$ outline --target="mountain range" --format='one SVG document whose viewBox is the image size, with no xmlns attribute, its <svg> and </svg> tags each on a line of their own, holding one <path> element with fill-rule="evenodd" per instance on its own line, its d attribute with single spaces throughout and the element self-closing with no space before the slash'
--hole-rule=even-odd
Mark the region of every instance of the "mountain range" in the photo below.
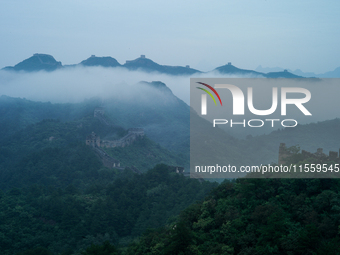
<svg viewBox="0 0 340 255">
<path fill-rule="evenodd" d="M 340 67 L 339 67 L 335 69 L 336 70 L 326 72 L 326 73 L 321 74 L 317 74 L 313 72 L 303 72 L 303 71 L 299 69 L 294 70 L 287 69 L 287 71 L 296 75 L 309 78 L 315 77 L 322 78 L 336 78 L 340 77 Z M 267 73 L 272 72 L 281 72 L 285 70 L 284 68 L 278 67 L 271 68 L 267 67 L 265 68 L 260 65 L 255 69 L 255 71 L 264 73 L 263 72 Z"/>
<path fill-rule="evenodd" d="M 150 254 L 150 248 L 157 254 L 188 254 L 280 254 L 305 254 L 312 248 L 318 252 L 312 254 L 335 254 L 339 249 L 338 229 L 339 223 L 339 179 L 242 179 L 224 182 L 211 192 L 216 183 L 186 177 L 176 172 L 174 166 L 182 166 L 188 170 L 190 147 L 198 146 L 190 142 L 190 136 L 197 136 L 204 144 L 204 150 L 216 152 L 216 157 L 224 157 L 233 165 L 255 165 L 277 162 L 280 143 L 286 143 L 287 147 L 299 144 L 302 149 L 313 152 L 320 147 L 338 152 L 340 136 L 340 120 L 336 119 L 275 131 L 267 135 L 249 136 L 245 139 L 238 139 L 219 128 L 214 136 L 207 136 L 206 127 L 210 124 L 174 95 L 168 86 L 160 81 L 136 83 L 127 95 L 111 98 L 91 98 L 79 103 L 56 104 L 30 101 L 26 99 L 0 96 L 0 208 L 2 219 L 0 223 L 0 237 L 1 255 L 54 254 L 109 254 L 100 252 L 101 247 L 118 244 L 124 252 L 110 254 Z M 144 138 L 124 148 L 109 148 L 105 151 L 121 162 L 122 170 L 105 167 L 90 147 L 85 142 L 87 136 L 93 131 L 103 139 L 116 139 L 125 135 L 130 127 L 143 128 L 146 134 Z M 78 65 L 93 66 L 100 64 L 108 68 L 128 68 L 135 70 L 142 66 L 144 71 L 150 72 L 158 68 L 159 72 L 179 72 L 180 68 L 159 65 L 148 59 L 140 58 L 123 66 L 111 57 L 100 58 L 92 57 Z M 33 60 L 26 60 L 9 69 L 37 71 L 36 67 L 45 66 L 48 71 L 72 67 L 63 65 L 51 56 L 35 55 Z M 256 75 L 261 72 L 240 69 L 228 64 L 215 71 L 227 73 L 237 72 L 243 74 Z M 95 109 L 101 109 L 109 125 L 105 125 L 95 115 Z M 136 166 L 143 174 L 134 174 L 129 166 Z M 209 162 L 208 154 L 199 155 L 202 161 Z M 190 124 L 199 127 L 190 135 Z M 279 72 L 289 76 L 289 72 Z"/>
<path fill-rule="evenodd" d="M 247 70 L 236 67 L 230 62 L 225 65 L 216 68 L 208 72 L 203 72 L 199 70 L 191 68 L 189 65 L 183 66 L 177 66 L 161 65 L 142 55 L 138 58 L 134 60 L 127 60 L 125 64 L 120 64 L 116 59 L 109 56 L 104 57 L 100 57 L 93 55 L 77 64 L 69 65 L 64 65 L 59 61 L 55 60 L 53 56 L 46 54 L 35 53 L 34 55 L 13 66 L 8 66 L 2 69 L 4 70 L 21 71 L 31 72 L 44 70 L 45 71 L 52 71 L 63 68 L 70 68 L 78 66 L 98 66 L 108 68 L 122 68 L 133 71 L 137 70 L 149 73 L 154 72 L 171 75 L 187 75 L 189 76 L 194 74 L 215 72 L 228 75 L 239 75 L 253 77 L 280 78 L 297 78 L 308 77 L 333 78 L 340 77 L 340 67 L 332 71 L 323 74 L 305 73 L 300 70 L 292 71 L 287 69 L 277 68 L 272 69 L 270 68 L 263 68 L 260 66 L 255 70 Z"/>
<path fill-rule="evenodd" d="M 93 111 L 98 107 L 105 109 L 105 116 L 115 126 L 112 128 L 122 128 L 126 130 L 132 127 L 143 127 L 148 138 L 173 153 L 171 157 L 187 169 L 189 163 L 190 141 L 190 116 L 191 114 L 191 125 L 198 126 L 192 136 L 198 136 L 203 141 L 207 141 L 205 148 L 209 151 L 218 151 L 222 153 L 215 155 L 227 158 L 229 162 L 236 165 L 242 164 L 257 164 L 277 162 L 279 147 L 280 143 L 285 143 L 289 146 L 298 145 L 305 150 L 314 152 L 322 146 L 327 154 L 329 150 L 338 151 L 340 135 L 337 131 L 340 126 L 340 120 L 337 119 L 304 125 L 300 125 L 293 130 L 285 129 L 275 131 L 267 135 L 249 136 L 245 139 L 237 139 L 229 133 L 218 129 L 216 136 L 207 137 L 206 126 L 211 125 L 193 112 L 190 114 L 190 107 L 181 100 L 177 98 L 163 82 L 139 82 L 133 90 L 138 90 L 138 97 L 132 96 L 128 99 L 105 99 L 93 98 L 77 104 L 56 104 L 28 101 L 30 100 L 0 96 L 0 142 L 2 146 L 3 163 L 7 155 L 13 155 L 11 145 L 3 145 L 8 141 L 15 141 L 14 144 L 33 143 L 35 147 L 40 148 L 40 144 L 50 144 L 47 140 L 51 137 L 58 138 L 55 142 L 67 141 L 66 135 L 81 143 L 85 143 L 85 137 L 93 131 L 104 139 L 110 139 L 110 131 L 103 128 L 93 120 Z M 54 122 L 42 124 L 39 130 L 45 130 L 44 132 L 29 133 L 30 128 L 46 119 L 59 119 L 62 123 Z M 156 158 L 156 154 L 150 153 L 145 157 Z M 142 156 L 145 150 L 143 149 L 135 153 Z M 51 126 L 50 131 L 43 129 L 47 124 Z M 206 160 L 206 155 L 201 155 L 202 160 Z M 31 145 L 26 145 L 21 148 L 30 148 Z M 71 123 L 66 127 L 63 123 Z M 58 129 L 65 131 L 59 133 Z M 123 156 L 128 159 L 129 155 Z"/>
</svg>

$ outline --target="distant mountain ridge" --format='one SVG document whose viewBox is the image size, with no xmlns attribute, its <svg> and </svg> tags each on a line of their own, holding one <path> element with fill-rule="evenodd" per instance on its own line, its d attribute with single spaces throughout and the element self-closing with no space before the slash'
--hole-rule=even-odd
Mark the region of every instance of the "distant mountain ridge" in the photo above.
<svg viewBox="0 0 340 255">
<path fill-rule="evenodd" d="M 184 67 L 180 66 L 172 66 L 160 65 L 149 59 L 144 56 L 146 55 L 140 55 L 142 56 L 134 60 L 128 61 L 123 65 L 126 68 L 130 70 L 139 70 L 147 72 L 152 72 L 156 71 L 162 73 L 173 75 L 190 75 L 196 73 L 202 73 L 201 71 L 194 69 L 190 68 L 188 65 Z"/>
<path fill-rule="evenodd" d="M 92 98 L 81 103 L 55 104 L 29 101 L 25 99 L 13 98 L 6 96 L 0 96 L 0 124 L 1 128 L 0 137 L 0 142 L 24 128 L 30 125 L 46 119 L 58 119 L 61 121 L 70 121 L 88 116 L 93 116 L 93 110 L 98 107 L 106 108 L 105 113 L 109 120 L 117 126 L 127 129 L 131 127 L 137 127 L 144 128 L 146 135 L 152 140 L 158 143 L 169 150 L 181 153 L 183 157 L 188 157 L 189 151 L 189 125 L 190 119 L 189 106 L 184 102 L 175 96 L 169 88 L 163 83 L 158 81 L 148 82 L 144 81 L 134 85 L 134 90 L 139 92 L 129 95 L 129 97 L 100 99 L 101 98 Z M 85 136 L 89 134 L 94 130 L 89 130 Z"/>
<path fill-rule="evenodd" d="M 35 53 L 32 57 L 28 58 L 14 66 L 8 66 L 2 69 L 4 70 L 21 71 L 31 72 L 40 71 L 53 71 L 60 68 L 68 68 L 78 66 L 95 66 L 108 67 L 112 68 L 119 67 L 125 68 L 132 71 L 138 70 L 150 73 L 151 72 L 156 72 L 173 75 L 191 75 L 195 73 L 203 73 L 200 71 L 192 68 L 188 65 L 184 66 L 173 66 L 161 65 L 145 57 L 145 55 L 141 55 L 138 59 L 128 61 L 122 66 L 116 59 L 109 56 L 103 57 L 99 57 L 92 55 L 87 59 L 82 61 L 78 64 L 68 65 L 63 66 L 60 62 L 56 61 L 53 56 L 46 54 Z"/>
<path fill-rule="evenodd" d="M 137 70 L 149 73 L 156 72 L 171 75 L 190 75 L 202 73 L 219 72 L 220 74 L 249 76 L 252 77 L 279 78 L 298 78 L 309 77 L 332 78 L 340 77 L 340 66 L 333 71 L 332 71 L 317 75 L 313 73 L 305 73 L 298 69 L 294 71 L 288 69 L 276 68 L 262 68 L 262 66 L 257 67 L 255 71 L 243 69 L 236 67 L 229 62 L 225 65 L 218 67 L 211 71 L 207 72 L 203 72 L 199 70 L 191 68 L 189 65 L 183 66 L 177 66 L 161 65 L 142 55 L 138 58 L 133 60 L 127 60 L 125 64 L 120 64 L 116 59 L 109 56 L 104 57 L 100 57 L 93 55 L 77 64 L 69 65 L 62 65 L 61 61 L 56 61 L 54 57 L 47 54 L 35 53 L 32 57 L 26 59 L 14 66 L 8 66 L 2 69 L 4 70 L 21 71 L 31 72 L 40 71 L 53 71 L 62 68 L 68 68 L 78 66 L 97 66 L 109 68 L 125 68 L 131 71 L 137 71 Z"/>
<path fill-rule="evenodd" d="M 97 57 L 94 55 L 90 55 L 92 56 L 87 59 L 82 61 L 79 65 L 88 66 L 97 66 L 110 67 L 114 67 L 121 66 L 117 60 L 111 57 Z"/>
<path fill-rule="evenodd" d="M 229 63 L 223 66 L 213 69 L 223 74 L 233 74 L 250 75 L 261 76 L 265 76 L 265 74 L 260 72 L 258 72 L 251 70 L 247 70 L 238 68 L 232 65 L 230 61 Z"/>
<path fill-rule="evenodd" d="M 335 70 L 328 72 L 325 73 L 318 76 L 318 77 L 325 78 L 335 78 L 340 77 L 340 67 L 336 68 Z"/>
<path fill-rule="evenodd" d="M 321 74 L 317 74 L 313 72 L 303 72 L 302 70 L 298 69 L 294 70 L 286 69 L 289 72 L 295 75 L 301 76 L 309 78 L 317 77 L 320 78 L 340 78 L 340 67 L 338 67 L 332 71 L 329 71 L 325 73 Z M 271 68 L 267 67 L 265 67 L 265 68 L 260 65 L 255 69 L 255 71 L 260 72 L 281 72 L 285 70 L 284 68 L 278 67 Z"/>
<path fill-rule="evenodd" d="M 3 69 L 7 70 L 22 71 L 27 71 L 29 72 L 42 70 L 49 71 L 53 71 L 62 67 L 62 63 L 55 60 L 53 56 L 46 54 L 35 53 L 32 57 L 29 58 L 24 60 L 13 67 L 8 66 Z"/>
</svg>

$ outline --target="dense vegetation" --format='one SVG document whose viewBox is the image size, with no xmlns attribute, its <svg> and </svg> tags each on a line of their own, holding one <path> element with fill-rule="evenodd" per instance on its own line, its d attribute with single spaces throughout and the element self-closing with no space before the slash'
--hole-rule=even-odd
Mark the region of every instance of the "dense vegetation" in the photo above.
<svg viewBox="0 0 340 255">
<path fill-rule="evenodd" d="M 189 163 L 189 146 L 190 142 L 189 135 L 189 107 L 183 102 L 174 96 L 165 84 L 158 82 L 137 84 L 144 93 L 139 93 L 128 100 L 124 97 L 120 100 L 106 99 L 108 100 L 91 99 L 78 104 L 56 104 L 36 102 L 18 98 L 0 97 L 0 141 L 2 146 L 2 140 L 6 140 L 17 132 L 30 125 L 46 119 L 58 119 L 62 122 L 78 121 L 84 118 L 91 118 L 96 107 L 101 106 L 105 108 L 105 114 L 113 124 L 126 130 L 131 127 L 143 127 L 149 138 L 175 154 L 177 158 L 182 158 Z M 327 121 L 305 125 L 300 125 L 293 129 L 287 129 L 275 131 L 268 135 L 250 136 L 245 140 L 236 139 L 228 134 L 218 133 L 217 137 L 209 137 L 213 140 L 206 145 L 208 151 L 222 147 L 216 151 L 225 151 L 224 157 L 228 157 L 228 161 L 233 164 L 246 163 L 263 164 L 277 161 L 279 143 L 285 143 L 289 146 L 299 144 L 302 149 L 313 152 L 320 147 L 325 149 L 338 151 L 340 135 L 337 131 L 340 127 L 340 119 L 336 119 Z M 199 137 L 204 138 L 205 134 L 204 127 L 207 123 L 200 118 L 194 118 L 192 125 L 196 124 Z M 90 132 L 95 131 L 103 138 L 110 132 L 98 132 L 99 125 L 95 128 L 82 129 L 86 132 L 80 133 L 82 141 Z"/>
<path fill-rule="evenodd" d="M 71 121 L 82 118 L 86 116 L 93 116 L 93 110 L 99 103 L 99 99 L 86 100 L 82 103 L 76 104 L 52 104 L 49 102 L 34 102 L 29 100 L 18 98 L 13 98 L 5 96 L 0 96 L 0 141 L 7 138 L 26 127 L 30 125 L 41 121 L 45 119 L 57 119 L 61 121 Z"/>
<path fill-rule="evenodd" d="M 202 199 L 215 184 L 190 179 L 176 173 L 165 165 L 154 166 L 162 162 L 171 165 L 182 165 L 188 164 L 187 158 L 180 151 L 172 152 L 164 148 L 146 136 L 125 149 L 119 148 L 107 151 L 120 161 L 123 167 L 134 166 L 146 174 L 135 175 L 128 169 L 109 169 L 104 167 L 99 159 L 90 147 L 85 145 L 85 137 L 93 131 L 105 139 L 118 139 L 128 133 L 120 124 L 131 127 L 127 113 L 135 111 L 135 106 L 126 107 L 125 113 L 118 110 L 123 117 L 120 123 L 114 122 L 119 115 L 107 117 L 113 125 L 105 125 L 93 116 L 93 111 L 101 102 L 95 99 L 79 104 L 56 104 L 33 102 L 23 99 L 15 99 L 3 96 L 0 100 L 0 185 L 1 195 L 0 242 L 1 254 L 14 254 L 18 252 L 24 254 L 70 254 L 83 252 L 85 254 L 97 253 L 98 249 L 112 250 L 111 244 L 105 246 L 104 241 L 112 243 L 126 243 L 132 238 L 139 235 L 149 227 L 158 227 L 163 225 L 171 218 L 194 201 Z M 166 109 L 159 109 L 163 112 L 158 117 L 166 116 Z M 147 122 L 152 114 L 143 120 Z M 177 139 L 170 138 L 175 144 Z"/>
<path fill-rule="evenodd" d="M 225 181 L 208 196 L 204 202 L 191 205 L 180 214 L 177 221 L 167 227 L 147 232 L 142 236 L 138 242 L 130 246 L 127 254 L 262 254 L 304 254 L 340 254 L 340 181 L 335 179 L 239 179 L 235 182 Z"/>
<path fill-rule="evenodd" d="M 187 158 L 181 154 L 176 154 L 165 149 L 151 140 L 147 137 L 137 139 L 132 145 L 126 147 L 106 148 L 105 149 L 108 154 L 120 160 L 122 166 L 133 166 L 140 170 L 148 169 L 159 163 L 166 163 L 170 165 L 179 166 L 188 166 Z"/>
<path fill-rule="evenodd" d="M 57 187 L 65 187 L 71 184 L 76 185 L 83 190 L 88 185 L 95 180 L 107 183 L 107 174 L 113 178 L 116 171 L 105 169 L 90 147 L 85 145 L 85 137 L 93 131 L 102 137 L 109 136 L 121 137 L 127 133 L 123 128 L 117 127 L 107 127 L 91 116 L 74 121 L 64 122 L 56 120 L 44 120 L 35 124 L 32 124 L 8 137 L 3 139 L 0 149 L 0 188 L 5 189 L 13 187 L 22 187 L 29 186 L 33 184 L 50 185 Z M 159 163 L 166 163 L 170 165 L 184 165 L 188 162 L 181 155 L 168 151 L 146 137 L 145 137 L 129 147 L 115 149 L 110 151 L 113 157 L 121 161 L 121 166 L 126 167 L 136 166 L 142 172 L 153 167 Z"/>
<path fill-rule="evenodd" d="M 153 95 L 155 105 L 146 104 L 144 108 L 139 107 L 146 99 L 136 99 L 134 103 L 114 101 L 101 102 L 96 99 L 80 104 L 62 104 L 58 105 L 4 97 L 0 97 L 0 254 L 40 255 L 75 254 L 95 255 L 118 254 L 340 254 L 340 234 L 340 182 L 336 179 L 240 179 L 233 181 L 225 181 L 216 188 L 216 184 L 187 178 L 174 172 L 166 165 L 154 165 L 161 162 L 171 165 L 187 166 L 188 162 L 189 127 L 187 110 L 162 83 L 143 84 L 157 87 L 160 91 Z M 293 130 L 280 130 L 267 135 L 238 140 L 229 135 L 220 133 L 207 145 L 207 149 L 218 149 L 223 147 L 224 157 L 229 157 L 232 162 L 263 163 L 277 157 L 279 142 L 286 142 L 288 146 L 298 143 L 304 149 L 322 147 L 336 151 L 338 147 L 340 120 L 329 121 L 297 127 Z M 123 166 L 134 166 L 145 173 L 138 176 L 128 169 L 122 170 L 105 168 L 89 146 L 85 146 L 85 137 L 94 130 L 101 138 L 116 139 L 126 134 L 126 128 L 142 126 L 152 137 L 147 136 L 124 148 L 106 149 L 107 153 L 120 161 Z M 110 109 L 104 114 L 115 125 L 107 126 L 93 117 L 93 109 L 103 103 Z M 296 154 L 291 160 L 315 163 Z M 196 119 L 198 126 L 203 128 L 206 122 Z M 205 132 L 199 132 L 200 137 L 205 140 Z M 210 195 L 206 196 L 214 188 Z"/>
<path fill-rule="evenodd" d="M 117 98 L 110 98 L 106 99 L 92 98 L 81 103 L 55 104 L 29 101 L 29 100 L 4 96 L 0 96 L 0 141 L 31 124 L 34 124 L 45 119 L 58 119 L 61 121 L 72 121 L 81 119 L 87 117 L 93 116 L 93 112 L 96 107 L 103 107 L 105 110 L 105 114 L 113 125 L 127 129 L 133 127 L 140 127 L 144 128 L 147 135 L 154 141 L 169 150 L 185 155 L 188 161 L 189 153 L 189 106 L 172 94 L 171 90 L 163 83 L 159 82 L 154 82 L 150 83 L 144 82 L 135 85 L 132 92 L 127 95 L 122 92 L 121 96 Z"/>
<path fill-rule="evenodd" d="M 1 254 L 13 254 L 36 248 L 40 246 L 47 249 L 54 254 L 77 254 L 92 244 L 101 245 L 105 240 L 113 244 L 119 241 L 124 242 L 143 233 L 148 228 L 157 228 L 165 224 L 170 219 L 192 203 L 203 198 L 215 184 L 208 182 L 201 182 L 170 171 L 166 165 L 159 165 L 144 174 L 138 176 L 127 170 L 121 174 L 116 179 L 105 185 L 94 181 L 84 192 L 80 190 L 74 185 L 70 185 L 65 188 L 57 188 L 50 186 L 33 185 L 29 187 L 20 189 L 16 188 L 1 193 L 0 208 L 1 215 L 0 228 L 0 240 Z M 109 173 L 101 172 L 108 177 Z"/>
<path fill-rule="evenodd" d="M 294 128 L 288 128 L 274 131 L 267 135 L 254 136 L 249 135 L 246 140 L 237 139 L 220 128 L 216 128 L 211 133 L 211 123 L 204 121 L 196 114 L 191 112 L 191 125 L 196 127 L 191 132 L 191 148 L 192 154 L 196 157 L 192 160 L 198 163 L 195 165 L 213 165 L 218 162 L 222 165 L 229 164 L 238 166 L 243 165 L 255 165 L 266 164 L 274 162 L 278 162 L 279 147 L 280 143 L 286 143 L 287 147 L 293 146 L 298 144 L 302 150 L 309 151 L 313 153 L 319 148 L 323 148 L 327 155 L 329 150 L 335 151 L 339 151 L 340 145 L 340 132 L 337 131 L 340 129 L 340 119 L 335 119 L 316 123 L 312 123 L 304 125 L 299 125 Z"/>
</svg>

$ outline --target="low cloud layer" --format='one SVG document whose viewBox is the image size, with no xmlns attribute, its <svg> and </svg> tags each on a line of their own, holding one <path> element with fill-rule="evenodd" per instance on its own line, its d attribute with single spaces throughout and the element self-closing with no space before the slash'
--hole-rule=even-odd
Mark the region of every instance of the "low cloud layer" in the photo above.
<svg viewBox="0 0 340 255">
<path fill-rule="evenodd" d="M 162 81 L 172 90 L 174 94 L 184 101 L 189 104 L 189 77 L 179 77 L 157 74 L 150 74 L 142 72 L 132 72 L 120 68 L 84 67 L 75 67 L 49 72 L 42 71 L 32 73 L 20 72 L 0 71 L 0 95 L 7 95 L 7 96 L 24 98 L 35 101 L 49 101 L 54 103 L 80 102 L 86 99 L 94 97 L 99 97 L 103 98 L 128 96 L 138 92 L 135 85 L 141 81 Z"/>
<path fill-rule="evenodd" d="M 58 103 L 80 102 L 93 97 L 98 97 L 105 98 L 126 96 L 127 98 L 137 92 L 136 84 L 141 81 L 160 81 L 166 84 L 172 91 L 175 95 L 189 105 L 190 103 L 190 76 L 174 76 L 156 73 L 150 73 L 135 71 L 130 71 L 120 68 L 86 67 L 77 66 L 58 70 L 51 72 L 47 72 L 43 71 L 30 73 L 24 72 L 16 72 L 0 70 L 0 95 L 7 95 L 7 96 L 24 98 L 35 101 Z M 203 74 L 196 74 L 191 77 L 221 77 L 221 74 L 212 72 Z"/>
<path fill-rule="evenodd" d="M 75 67 L 62 69 L 52 72 L 47 72 L 43 71 L 31 73 L 19 72 L 15 72 L 0 70 L 0 95 L 24 98 L 35 101 L 58 103 L 73 103 L 78 102 L 95 97 L 99 97 L 104 99 L 113 98 L 132 100 L 141 94 L 141 87 L 137 83 L 141 81 L 160 81 L 164 83 L 172 90 L 173 94 L 189 105 L 190 103 L 190 76 L 174 76 L 156 73 L 148 73 L 136 71 L 130 71 L 120 68 L 86 67 L 77 66 Z M 333 83 L 320 86 L 317 82 L 310 85 L 310 89 L 312 97 L 310 101 L 307 105 L 313 116 L 307 118 L 298 122 L 302 124 L 332 119 L 339 117 L 338 109 L 340 105 L 338 98 L 340 91 L 337 80 Z M 270 90 L 266 88 L 260 89 L 254 88 L 254 97 L 255 106 L 259 109 L 267 109 L 271 104 Z M 191 77 L 200 78 L 227 77 L 234 78 L 230 76 L 222 76 L 220 73 L 212 73 L 196 74 Z M 226 120 L 233 117 L 225 115 Z M 232 102 L 232 98 L 228 98 L 227 102 Z M 253 77 L 242 77 L 245 78 L 255 78 Z M 246 92 L 246 87 L 242 89 Z M 296 117 L 293 115 L 288 118 Z M 278 118 L 281 116 L 272 116 Z"/>
</svg>

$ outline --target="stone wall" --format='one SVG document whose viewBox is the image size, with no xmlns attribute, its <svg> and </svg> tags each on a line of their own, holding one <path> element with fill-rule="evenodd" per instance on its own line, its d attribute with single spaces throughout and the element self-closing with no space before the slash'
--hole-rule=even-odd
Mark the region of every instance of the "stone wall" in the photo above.
<svg viewBox="0 0 340 255">
<path fill-rule="evenodd" d="M 117 140 L 101 140 L 99 136 L 97 136 L 94 132 L 86 138 L 86 144 L 92 146 L 102 147 L 109 148 L 119 147 L 123 147 L 127 146 L 131 144 L 138 138 L 143 137 L 145 133 L 143 128 L 132 128 L 128 129 L 128 134 L 121 138 Z M 101 123 L 105 125 L 113 127 L 112 126 L 114 125 L 104 116 L 105 112 L 104 108 L 100 107 L 96 107 L 94 111 L 94 117 L 100 120 Z"/>
<path fill-rule="evenodd" d="M 100 148 L 97 147 L 93 147 L 93 148 L 97 155 L 101 159 L 104 166 L 110 168 L 119 168 L 120 166 L 120 162 L 107 154 L 105 151 Z"/>
<path fill-rule="evenodd" d="M 98 108 L 95 108 L 94 113 L 94 117 L 98 119 L 101 123 L 107 126 L 113 126 L 113 124 L 111 124 L 109 120 L 104 116 L 105 112 L 104 108 L 100 107 L 96 107 Z"/>
<path fill-rule="evenodd" d="M 329 155 L 324 154 L 322 148 L 318 148 L 316 152 L 314 153 L 309 152 L 304 150 L 301 151 L 301 153 L 303 160 L 305 159 L 312 158 L 320 160 L 322 162 L 333 161 L 340 162 L 340 158 L 339 157 L 340 153 L 340 149 L 339 148 L 339 153 L 335 151 L 329 151 Z M 278 163 L 279 165 L 284 164 L 286 164 L 288 159 L 293 155 L 293 153 L 289 152 L 286 147 L 285 143 L 281 143 L 279 149 L 279 156 Z"/>
<path fill-rule="evenodd" d="M 135 131 L 130 129 L 128 132 L 128 134 L 121 138 L 117 140 L 101 140 L 99 136 L 97 136 L 94 132 L 86 137 L 86 145 L 88 145 L 94 147 L 102 147 L 109 148 L 120 147 L 124 147 L 129 145 L 133 143 L 136 139 L 141 138 L 144 136 L 144 130 L 140 129 L 136 130 Z"/>
</svg>

